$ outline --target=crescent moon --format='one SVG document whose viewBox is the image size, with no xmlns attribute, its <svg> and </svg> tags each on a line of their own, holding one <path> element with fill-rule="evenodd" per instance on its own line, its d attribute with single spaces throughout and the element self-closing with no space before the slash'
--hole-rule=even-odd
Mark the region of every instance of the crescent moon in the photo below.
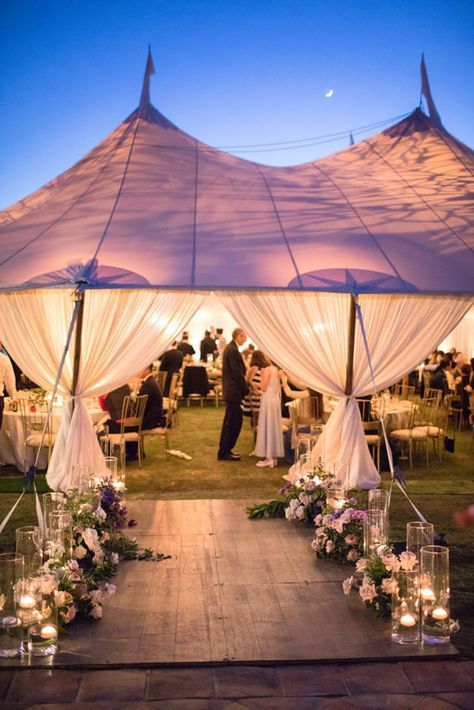
<svg viewBox="0 0 474 710">
<path fill-rule="evenodd" d="M 327 98 L 331 98 L 332 97 L 334 93 L 334 89 L 330 89 L 325 93 L 325 97 Z"/>
</svg>

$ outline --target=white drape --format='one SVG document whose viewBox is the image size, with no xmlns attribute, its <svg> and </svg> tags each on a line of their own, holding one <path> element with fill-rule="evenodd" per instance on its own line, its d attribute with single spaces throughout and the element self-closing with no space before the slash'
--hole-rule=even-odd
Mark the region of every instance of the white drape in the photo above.
<svg viewBox="0 0 474 710">
<path fill-rule="evenodd" d="M 65 489 L 79 483 L 71 479 L 73 465 L 79 462 L 88 463 L 95 472 L 103 469 L 103 459 L 84 400 L 115 389 L 141 370 L 169 345 L 197 310 L 205 294 L 188 292 L 156 292 L 149 290 L 114 290 L 85 291 L 80 369 L 73 411 L 71 395 L 73 345 L 66 361 L 58 390 L 67 397 L 64 415 L 54 449 L 47 476 L 48 484 L 54 489 Z M 9 352 L 25 373 L 44 388 L 49 389 L 53 386 L 74 306 L 71 291 L 44 290 L 0 295 L 0 332 Z"/>
<path fill-rule="evenodd" d="M 464 354 L 467 360 L 474 357 L 474 307 L 472 307 L 468 313 L 440 344 L 438 347 L 445 352 L 449 351 L 453 347 Z"/>
<path fill-rule="evenodd" d="M 365 442 L 361 418 L 355 398 L 373 391 L 368 361 L 359 327 L 356 323 L 353 384 L 351 397 L 345 395 L 346 372 L 348 348 L 348 328 L 351 296 L 346 294 L 275 292 L 248 293 L 228 291 L 220 294 L 225 306 L 248 333 L 280 366 L 315 390 L 342 398 L 331 416 L 316 449 L 315 455 L 322 458 L 326 467 L 332 468 L 337 461 L 349 465 L 349 485 L 364 488 L 376 487 L 380 479 Z M 418 364 L 440 339 L 451 330 L 468 309 L 472 300 L 467 298 L 400 295 L 371 295 L 360 298 L 377 390 L 393 383 Z"/>
</svg>

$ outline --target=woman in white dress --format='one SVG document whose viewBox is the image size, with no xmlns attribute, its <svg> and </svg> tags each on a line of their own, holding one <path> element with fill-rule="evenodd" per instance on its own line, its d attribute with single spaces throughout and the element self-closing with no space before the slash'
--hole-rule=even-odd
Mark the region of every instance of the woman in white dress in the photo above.
<svg viewBox="0 0 474 710">
<path fill-rule="evenodd" d="M 273 365 L 269 365 L 262 370 L 261 385 L 262 395 L 260 401 L 260 408 L 258 420 L 257 438 L 255 449 L 255 456 L 266 457 L 261 461 L 257 462 L 257 467 L 274 467 L 277 463 L 277 457 L 284 457 L 284 448 L 281 418 L 281 408 L 280 379 L 278 369 Z"/>
</svg>

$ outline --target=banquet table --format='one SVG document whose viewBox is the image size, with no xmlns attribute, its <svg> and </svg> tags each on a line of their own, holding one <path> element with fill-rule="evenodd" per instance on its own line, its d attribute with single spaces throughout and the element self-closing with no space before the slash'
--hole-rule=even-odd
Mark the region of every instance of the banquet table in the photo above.
<svg viewBox="0 0 474 710">
<path fill-rule="evenodd" d="M 25 468 L 25 443 L 24 430 L 20 411 L 10 411 L 10 400 L 6 397 L 2 428 L 0 432 L 0 465 L 13 465 L 20 471 L 25 471 L 33 464 L 36 454 L 36 449 L 28 447 Z M 51 418 L 51 427 L 53 434 L 58 432 L 64 408 L 63 406 L 54 406 Z M 88 406 L 88 411 L 94 424 L 103 419 L 106 413 L 97 405 Z M 47 448 L 42 448 L 38 462 L 38 469 L 47 469 Z"/>
<path fill-rule="evenodd" d="M 405 429 L 408 427 L 410 416 L 410 410 L 413 403 L 408 400 L 399 400 L 396 398 L 391 398 L 383 401 L 383 420 L 387 434 L 389 434 L 393 431 L 401 429 Z M 374 415 L 378 415 L 380 408 L 380 401 L 374 398 L 371 403 L 371 409 Z"/>
</svg>

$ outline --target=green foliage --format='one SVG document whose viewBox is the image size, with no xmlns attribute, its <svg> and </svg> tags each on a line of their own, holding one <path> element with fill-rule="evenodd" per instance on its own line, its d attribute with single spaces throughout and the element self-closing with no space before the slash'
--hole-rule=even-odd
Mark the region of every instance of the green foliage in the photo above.
<svg viewBox="0 0 474 710">
<path fill-rule="evenodd" d="M 273 500 L 266 503 L 257 504 L 246 509 L 247 516 L 251 519 L 274 518 L 281 518 L 285 517 L 286 499 L 279 499 L 277 500 Z"/>
</svg>

